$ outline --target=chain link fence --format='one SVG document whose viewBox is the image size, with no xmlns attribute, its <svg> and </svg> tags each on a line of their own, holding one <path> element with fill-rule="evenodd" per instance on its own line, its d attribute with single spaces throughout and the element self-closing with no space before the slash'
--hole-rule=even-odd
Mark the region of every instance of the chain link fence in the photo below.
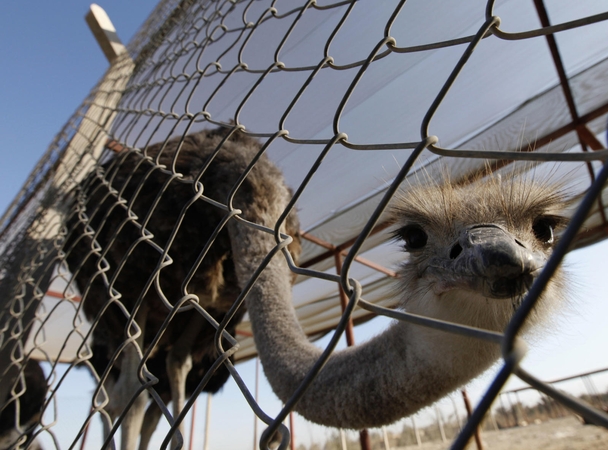
<svg viewBox="0 0 608 450">
<path fill-rule="evenodd" d="M 502 348 L 501 369 L 451 445 L 455 450 L 466 447 L 508 378 L 513 375 L 593 423 L 608 428 L 608 415 L 601 409 L 552 387 L 519 366 L 526 349 L 521 333 L 539 297 L 569 250 L 598 242 L 607 234 L 603 189 L 608 173 L 604 163 L 608 152 L 597 136 L 606 130 L 608 58 L 606 42 L 608 13 L 601 4 L 575 8 L 568 2 L 545 6 L 541 0 L 514 2 L 371 2 L 162 0 L 129 45 L 60 132 L 0 221 L 0 401 L 16 430 L 9 445 L 33 447 L 36 436 L 56 448 L 63 448 L 53 430 L 62 420 L 81 420 L 68 448 L 83 446 L 89 424 L 101 418 L 107 435 L 102 448 L 117 446 L 118 430 L 141 399 L 150 399 L 150 413 L 164 418 L 171 426 L 162 448 L 184 446 L 179 427 L 200 391 L 214 392 L 232 376 L 252 410 L 268 427 L 259 444 L 265 449 L 280 431 L 279 449 L 289 446 L 289 429 L 282 424 L 326 362 L 343 332 L 354 343 L 349 327 L 378 315 L 496 343 Z M 570 220 L 550 258 L 502 334 L 418 316 L 396 309 L 391 288 L 399 255 L 390 252 L 390 227 L 385 210 L 404 181 L 423 175 L 436 179 L 446 174 L 458 185 L 492 171 L 505 175 L 539 171 L 548 166 L 558 176 L 575 174 Z M 267 415 L 233 364 L 256 356 L 248 316 L 243 319 L 243 293 L 229 291 L 230 304 L 213 309 L 189 293 L 200 272 L 225 271 L 225 256 L 216 256 L 223 232 L 239 220 L 242 209 L 212 194 L 215 184 L 234 194 L 246 176 L 230 180 L 206 171 L 236 135 L 255 151 L 242 169 L 246 175 L 262 169 L 267 157 L 280 169 L 291 192 L 280 221 L 256 228 L 278 236 L 274 254 L 289 243 L 279 232 L 301 237 L 302 252 L 293 248 L 294 306 L 304 332 L 313 339 L 335 332 L 324 353 L 278 415 Z M 202 330 L 214 352 L 197 355 L 180 415 L 170 410 L 171 391 L 165 365 L 190 329 Z M 89 367 L 97 383 L 86 418 L 68 418 L 57 415 L 57 396 L 72 368 Z M 201 161 L 180 160 L 181 145 L 195 133 L 207 133 L 215 144 Z M 137 373 L 138 385 L 123 398 L 125 409 L 117 410 L 110 397 L 122 370 Z M 188 213 L 201 204 L 218 214 L 199 243 Z M 34 360 L 49 363 L 41 405 L 27 418 L 25 411 L 40 374 Z M 80 244 L 96 264 L 70 260 Z M 189 194 L 186 203 L 173 203 L 169 191 L 182 188 Z M 178 290 L 163 285 L 161 274 L 171 273 Z M 149 272 L 128 271 L 145 261 L 154 261 Z M 287 214 L 296 205 L 301 228 Z M 131 241 L 121 241 L 125 229 L 134 229 Z M 125 361 L 137 361 L 136 367 L 126 368 Z M 57 333 L 58 322 L 70 326 Z M 121 318 L 112 324 L 109 311 Z"/>
</svg>

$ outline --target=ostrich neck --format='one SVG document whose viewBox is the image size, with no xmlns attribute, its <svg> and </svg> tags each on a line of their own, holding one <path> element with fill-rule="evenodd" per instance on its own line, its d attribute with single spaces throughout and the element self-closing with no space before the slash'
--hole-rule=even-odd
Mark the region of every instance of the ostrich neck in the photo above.
<svg viewBox="0 0 608 450">
<path fill-rule="evenodd" d="M 489 366 L 497 354 L 479 343 L 472 356 L 471 342 L 443 333 L 399 322 L 390 326 L 385 332 L 364 344 L 334 353 L 295 408 L 297 412 L 312 421 L 328 426 L 356 429 L 387 424 L 413 413 L 437 400 L 463 384 Z M 276 255 L 261 275 L 246 300 L 258 352 L 266 375 L 274 391 L 283 402 L 288 400 L 323 351 L 308 341 L 297 320 L 291 301 L 291 275 L 282 255 Z M 260 233 L 238 227 L 238 247 L 233 245 L 234 259 L 239 280 L 242 285 L 250 278 L 261 259 L 274 243 L 271 238 L 260 237 Z M 233 237 L 237 230 L 232 227 Z"/>
</svg>

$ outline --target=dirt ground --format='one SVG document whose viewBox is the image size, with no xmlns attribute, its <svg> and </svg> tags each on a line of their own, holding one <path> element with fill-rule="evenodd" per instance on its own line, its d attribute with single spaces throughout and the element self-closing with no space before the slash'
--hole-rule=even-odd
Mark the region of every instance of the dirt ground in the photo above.
<svg viewBox="0 0 608 450">
<path fill-rule="evenodd" d="M 482 439 L 484 446 L 484 450 L 602 450 L 608 449 L 608 430 L 603 428 L 590 425 L 583 425 L 576 417 L 567 417 L 539 424 L 535 424 L 524 427 L 482 433 Z M 411 450 L 415 449 L 426 450 L 448 450 L 451 443 L 425 443 L 420 447 L 415 446 L 401 447 L 392 450 Z M 473 440 L 466 450 L 478 450 Z"/>
</svg>

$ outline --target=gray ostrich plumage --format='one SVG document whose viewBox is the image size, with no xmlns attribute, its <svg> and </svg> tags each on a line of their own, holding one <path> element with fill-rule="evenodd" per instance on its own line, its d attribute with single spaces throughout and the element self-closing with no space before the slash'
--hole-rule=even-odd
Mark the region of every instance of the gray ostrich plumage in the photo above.
<svg viewBox="0 0 608 450">
<path fill-rule="evenodd" d="M 405 253 L 396 292 L 400 308 L 415 314 L 498 332 L 503 331 L 536 277 L 540 274 L 556 242 L 556 232 L 566 221 L 561 215 L 565 199 L 557 186 L 547 182 L 513 178 L 488 177 L 465 186 L 431 183 L 405 188 L 392 204 L 392 219 L 395 225 L 395 237 L 402 242 Z M 498 344 L 398 321 L 389 326 L 387 330 L 365 343 L 333 354 L 295 407 L 296 411 L 311 421 L 334 427 L 358 429 L 388 424 L 431 404 L 480 374 L 500 357 Z M 290 300 L 289 270 L 284 258 L 275 257 L 260 277 L 246 300 L 257 348 L 266 375 L 275 393 L 285 402 L 292 396 L 309 370 L 321 355 L 321 349 L 309 343 L 299 325 Z M 276 243 L 272 238 L 233 222 L 230 231 L 237 276 L 242 285 L 253 273 L 258 263 Z M 527 329 L 540 322 L 565 298 L 567 289 L 566 274 L 560 269 L 554 276 L 527 321 Z M 267 226 L 277 219 L 279 215 L 267 218 Z"/>
</svg>

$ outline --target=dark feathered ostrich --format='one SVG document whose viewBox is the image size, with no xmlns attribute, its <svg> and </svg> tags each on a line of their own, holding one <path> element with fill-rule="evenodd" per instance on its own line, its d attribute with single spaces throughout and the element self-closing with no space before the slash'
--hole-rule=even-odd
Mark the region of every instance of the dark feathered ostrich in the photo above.
<svg viewBox="0 0 608 450">
<path fill-rule="evenodd" d="M 123 412 L 141 385 L 138 373 L 142 353 L 149 351 L 148 369 L 155 367 L 159 396 L 172 399 L 174 416 L 180 412 L 185 402 L 187 378 L 194 367 L 196 386 L 217 356 L 213 341 L 216 329 L 195 310 L 179 312 L 164 324 L 173 306 L 195 301 L 220 322 L 240 292 L 235 272 L 230 237 L 226 228 L 218 228 L 228 212 L 221 206 L 260 149 L 260 143 L 237 131 L 228 138 L 228 130 L 216 129 L 193 134 L 148 147 L 143 153 L 132 151 L 119 154 L 88 177 L 77 190 L 75 207 L 67 222 L 69 231 L 64 248 L 66 259 L 82 296 L 83 310 L 93 325 L 94 364 L 109 394 L 109 402 L 105 409 L 113 420 Z M 234 208 L 255 208 L 258 214 L 264 215 L 291 195 L 278 169 L 263 154 L 234 196 Z M 122 449 L 134 449 L 141 430 L 148 396 L 144 389 L 131 406 L 122 423 Z M 297 238 L 289 248 L 295 258 L 300 253 L 297 218 L 291 213 L 284 231 Z M 209 391 L 217 391 L 228 377 L 223 367 L 205 388 Z M 226 329 L 232 333 L 245 311 L 240 310 Z M 154 429 L 145 431 L 144 447 Z M 155 406 L 151 406 L 150 415 L 156 415 Z M 216 229 L 220 229 L 219 234 L 211 239 Z"/>
<path fill-rule="evenodd" d="M 27 448 L 31 450 L 37 450 L 41 448 L 37 442 L 32 440 L 35 429 L 40 422 L 42 410 L 48 389 L 44 373 L 39 363 L 32 359 L 28 359 L 24 366 L 13 390 L 16 395 L 9 394 L 9 398 L 0 405 L 0 450 Z"/>
</svg>

